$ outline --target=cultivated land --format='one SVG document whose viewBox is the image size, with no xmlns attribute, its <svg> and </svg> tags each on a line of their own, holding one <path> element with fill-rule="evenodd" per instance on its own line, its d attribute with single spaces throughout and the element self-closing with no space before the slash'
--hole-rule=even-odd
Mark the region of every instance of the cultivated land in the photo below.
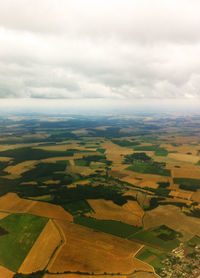
<svg viewBox="0 0 200 278">
<path fill-rule="evenodd" d="M 96 232 L 84 227 L 74 224 L 56 220 L 56 223 L 64 233 L 66 241 L 62 247 L 55 260 L 51 266 L 51 263 L 47 269 L 51 272 L 63 272 L 69 270 L 73 272 L 79 271 L 81 272 L 98 273 L 100 274 L 106 272 L 111 274 L 119 272 L 122 273 L 131 273 L 136 270 L 153 271 L 151 267 L 141 262 L 134 258 L 134 254 L 140 249 L 140 245 L 137 243 L 127 241 L 104 233 Z M 68 258 L 66 261 L 66 254 L 67 254 Z"/>
<path fill-rule="evenodd" d="M 177 115 L 158 115 L 124 116 L 86 117 L 82 115 L 27 117 L 0 117 L 0 277 L 12 277 L 16 272 L 19 277 L 25 278 L 18 272 L 27 273 L 28 277 L 40 278 L 47 277 L 81 277 L 89 278 L 94 273 L 100 274 L 100 277 L 114 277 L 149 278 L 159 277 L 171 262 L 178 260 L 173 252 L 173 248 L 184 248 L 184 255 L 179 260 L 192 260 L 191 264 L 196 265 L 200 263 L 191 258 L 197 258 L 198 239 L 200 231 L 200 115 L 181 116 Z M 31 277 L 31 273 L 41 269 Z"/>
</svg>

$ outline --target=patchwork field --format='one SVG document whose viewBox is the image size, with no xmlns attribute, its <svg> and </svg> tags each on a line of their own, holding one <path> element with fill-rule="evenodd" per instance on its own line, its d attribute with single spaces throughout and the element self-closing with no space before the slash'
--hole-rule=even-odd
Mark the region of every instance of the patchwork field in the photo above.
<svg viewBox="0 0 200 278">
<path fill-rule="evenodd" d="M 144 228 L 146 229 L 162 225 L 165 225 L 175 230 L 180 232 L 184 235 L 187 236 L 191 236 L 194 234 L 200 236 L 200 218 L 196 218 L 188 216 L 187 216 L 182 212 L 181 212 L 180 208 L 170 205 L 163 205 L 165 206 L 160 206 L 152 210 L 145 213 L 144 220 Z"/>
<path fill-rule="evenodd" d="M 13 271 L 17 271 L 22 263 L 26 257 L 29 251 L 32 247 L 35 241 L 38 237 L 47 222 L 48 219 L 32 215 L 20 214 L 12 214 L 0 220 L 0 226 L 5 229 L 8 233 L 0 238 L 0 265 L 1 265 Z M 12 252 L 8 252 L 8 250 L 12 250 Z M 13 254 L 17 254 L 17 256 L 13 256 Z"/>
<path fill-rule="evenodd" d="M 90 206 L 91 206 L 95 213 L 90 213 L 86 215 L 97 219 L 114 220 L 129 224 L 135 226 L 142 226 L 142 218 L 144 214 L 143 210 L 141 208 L 136 201 L 128 201 L 125 205 L 121 206 L 115 205 L 112 201 L 108 201 L 100 199 L 98 200 L 87 200 Z"/>
<path fill-rule="evenodd" d="M 0 277 L 5 278 L 12 278 L 14 274 L 15 273 L 2 266 L 0 266 Z"/>
<path fill-rule="evenodd" d="M 22 273 L 30 273 L 42 270 L 47 266 L 51 259 L 54 253 L 59 246 L 61 244 L 62 240 L 60 233 L 58 229 L 55 225 L 52 220 L 49 220 L 48 222 L 41 233 L 31 249 L 20 267 L 18 271 Z"/>
<path fill-rule="evenodd" d="M 47 203 L 29 200 L 24 199 L 20 198 L 14 193 L 8 193 L 8 194 L 0 198 L 0 211 L 3 211 L 13 213 L 26 213 L 40 216 L 50 218 L 61 219 L 70 221 L 72 220 L 72 216 L 61 207 L 56 205 Z"/>
<path fill-rule="evenodd" d="M 0 233 L 0 277 L 11 278 L 15 272 L 29 273 L 46 269 L 51 272 L 44 274 L 46 278 L 54 277 L 73 278 L 91 277 L 88 273 L 107 278 L 120 276 L 124 278 L 156 278 L 166 266 L 164 262 L 172 249 L 179 246 L 181 242 L 188 248 L 192 248 L 187 241 L 200 235 L 200 117 L 196 115 L 190 116 L 168 114 L 158 115 L 111 116 L 98 117 L 79 115 L 44 116 L 34 118 L 31 116 L 0 118 Z M 68 271 L 81 272 L 76 274 L 64 273 Z"/>
<path fill-rule="evenodd" d="M 55 220 L 56 223 L 60 229 L 62 229 L 66 239 L 66 243 L 62 247 L 53 264 L 48 266 L 48 271 L 53 272 L 75 271 L 94 273 L 105 273 L 103 272 L 112 273 L 130 273 L 136 270 L 140 270 L 153 272 L 153 268 L 141 262 L 134 258 L 134 254 L 140 249 L 140 245 L 136 243 L 127 241 L 108 234 L 93 231 L 87 228 L 75 224 L 71 224 L 60 220 Z"/>
</svg>

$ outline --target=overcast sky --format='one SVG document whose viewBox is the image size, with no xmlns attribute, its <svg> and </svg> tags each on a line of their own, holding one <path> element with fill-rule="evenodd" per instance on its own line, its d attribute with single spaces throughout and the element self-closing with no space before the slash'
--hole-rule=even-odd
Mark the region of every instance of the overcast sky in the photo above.
<svg viewBox="0 0 200 278">
<path fill-rule="evenodd" d="M 191 104 L 200 105 L 200 0 L 89 0 L 0 0 L 0 107 L 34 105 L 49 105 L 49 107 L 64 105 L 85 106 L 106 105 L 115 103 L 126 105 L 151 105 L 156 103 Z"/>
</svg>

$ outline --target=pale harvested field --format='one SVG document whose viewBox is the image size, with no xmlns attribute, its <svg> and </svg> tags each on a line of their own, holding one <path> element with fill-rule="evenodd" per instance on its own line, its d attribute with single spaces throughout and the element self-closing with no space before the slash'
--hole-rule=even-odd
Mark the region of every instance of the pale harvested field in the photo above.
<svg viewBox="0 0 200 278">
<path fill-rule="evenodd" d="M 69 172 L 74 173 L 78 173 L 84 175 L 89 175 L 95 172 L 96 169 L 92 169 L 88 167 L 82 166 L 70 166 L 72 165 L 68 166 L 68 172 L 71 173 Z"/>
<path fill-rule="evenodd" d="M 9 178 L 17 178 L 21 176 L 21 174 L 34 168 L 35 166 L 38 162 L 39 161 L 33 160 L 29 160 L 15 165 L 13 166 L 9 166 L 4 169 L 4 171 L 8 172 L 11 175 L 5 177 L 7 177 L 7 178 L 11 177 Z"/>
<path fill-rule="evenodd" d="M 192 235 L 196 235 L 200 236 L 200 218 L 191 217 L 184 214 L 181 210 L 181 209 L 175 206 L 169 205 L 164 205 L 156 208 L 150 211 L 147 211 L 143 219 L 144 227 L 146 229 L 162 225 L 165 225 L 175 230 L 180 232 L 185 233 Z"/>
<path fill-rule="evenodd" d="M 187 200 L 191 200 L 191 198 L 193 194 L 193 192 L 187 191 L 185 191 L 180 189 L 176 191 L 171 190 L 173 191 L 170 191 L 169 196 L 173 196 L 174 197 L 183 199 Z"/>
<path fill-rule="evenodd" d="M 197 163 L 199 161 L 199 157 L 194 155 L 190 155 L 178 153 L 169 153 L 168 156 L 169 157 L 177 161 L 188 162 L 193 163 Z"/>
<path fill-rule="evenodd" d="M 154 273 L 141 272 L 137 272 L 137 273 L 130 275 L 129 278 L 158 278 L 161 277 L 156 274 Z"/>
<path fill-rule="evenodd" d="M 144 188 L 145 187 L 154 188 L 152 189 L 157 189 L 159 185 L 158 184 L 157 182 L 153 181 L 149 180 L 151 181 L 148 180 L 147 180 L 137 183 L 137 186 Z"/>
<path fill-rule="evenodd" d="M 4 218 L 10 214 L 5 212 L 0 212 L 0 220 Z"/>
<path fill-rule="evenodd" d="M 117 164 L 122 163 L 122 162 L 124 159 L 125 158 L 121 155 L 125 155 L 133 153 L 133 150 L 129 148 L 123 147 L 121 147 L 115 144 L 110 141 L 106 141 L 106 142 L 101 144 L 102 148 L 106 149 L 105 153 L 108 160 L 111 160 L 112 162 Z"/>
<path fill-rule="evenodd" d="M 3 161 L 7 162 L 12 160 L 12 158 L 8 157 L 0 157 L 0 161 L 5 162 Z"/>
<path fill-rule="evenodd" d="M 169 163 L 171 164 L 167 164 L 166 168 L 172 170 L 171 173 L 174 179 L 175 178 L 189 178 L 200 179 L 200 167 L 192 164 L 190 163 Z M 181 168 L 177 168 L 174 166 L 179 165 L 180 167 Z"/>
<path fill-rule="evenodd" d="M 70 159 L 69 161 L 71 166 L 74 166 L 75 165 L 74 160 L 75 159 Z"/>
<path fill-rule="evenodd" d="M 52 146 L 39 146 L 34 148 L 34 149 L 38 149 L 52 151 L 66 151 L 68 147 L 68 145 L 54 145 Z"/>
<path fill-rule="evenodd" d="M 81 129 L 79 130 L 75 130 L 70 133 L 77 134 L 88 134 L 88 131 L 85 129 Z"/>
<path fill-rule="evenodd" d="M 3 278 L 12 278 L 14 276 L 14 272 L 13 272 L 2 266 L 0 266 L 0 277 Z"/>
<path fill-rule="evenodd" d="M 200 203 L 200 190 L 197 190 L 197 192 L 194 192 L 192 195 L 191 199 L 196 202 Z"/>
<path fill-rule="evenodd" d="M 161 144 L 161 146 L 159 147 L 167 149 L 169 152 L 174 151 L 175 151 L 179 153 L 185 154 L 190 153 L 193 155 L 196 155 L 198 151 L 200 146 L 193 146 L 186 144 L 184 144 L 180 146 L 174 146 L 170 144 Z"/>
<path fill-rule="evenodd" d="M 60 182 L 60 180 L 47 180 L 49 181 L 45 181 L 42 183 L 47 184 L 59 184 Z"/>
<path fill-rule="evenodd" d="M 71 157 L 68 156 L 64 157 L 58 157 L 48 158 L 40 160 L 40 162 L 49 163 L 56 163 L 56 161 L 63 161 L 72 159 L 75 157 Z"/>
<path fill-rule="evenodd" d="M 43 278 L 92 278 L 92 276 L 91 275 L 87 275 L 71 274 L 58 274 L 56 275 L 52 274 L 54 275 L 49 274 L 45 274 Z M 119 275 L 98 275 L 99 278 L 119 278 Z M 127 276 L 121 276 L 120 274 L 120 278 L 127 278 Z"/>
<path fill-rule="evenodd" d="M 111 201 L 103 200 L 104 199 L 100 199 L 96 200 L 87 200 L 87 201 L 92 208 L 95 212 L 96 213 L 88 213 L 87 215 L 91 217 L 93 217 L 97 219 L 108 220 L 114 220 L 123 222 L 131 225 L 138 226 L 142 226 L 142 223 L 143 211 L 136 201 L 128 201 L 125 205 L 121 206 L 119 206 L 115 204 Z"/>
<path fill-rule="evenodd" d="M 9 150 L 20 148 L 33 146 L 37 146 L 39 144 L 37 143 L 30 143 L 32 144 L 26 143 L 28 144 L 15 144 L 11 145 L 13 144 L 5 145 L 0 145 L 0 151 L 4 151 Z"/>
<path fill-rule="evenodd" d="M 53 264 L 48 267 L 49 271 L 54 273 L 58 272 L 71 271 L 76 272 L 76 271 L 93 273 L 105 273 L 103 272 L 112 273 L 131 273 L 136 270 L 153 271 L 152 267 L 134 258 L 134 254 L 140 249 L 141 245 L 137 243 L 122 239 L 114 236 L 99 232 L 68 222 L 59 220 L 55 220 L 55 221 L 59 228 L 63 230 L 66 238 L 66 242 L 61 249 Z"/>
<path fill-rule="evenodd" d="M 134 191 L 128 190 L 130 191 L 126 191 L 123 195 L 124 196 L 131 196 L 135 198 L 137 197 L 137 193 L 138 192 Z"/>
<path fill-rule="evenodd" d="M 30 273 L 38 271 L 43 269 L 46 267 L 54 252 L 61 242 L 62 239 L 58 230 L 52 220 L 49 220 L 31 249 L 20 267 L 18 271 L 18 272 L 23 273 Z"/>
<path fill-rule="evenodd" d="M 69 221 L 72 221 L 72 216 L 61 207 L 53 204 L 51 204 L 44 202 L 34 201 L 20 198 L 14 193 L 8 193 L 0 198 L 0 210 L 2 211 L 14 213 L 26 213 L 40 216 L 50 218 L 61 219 Z"/>
<path fill-rule="evenodd" d="M 27 184 L 28 186 L 28 184 L 32 185 L 36 185 L 39 184 L 35 181 L 28 181 L 30 182 L 25 182 L 19 183 L 22 185 Z"/>
</svg>

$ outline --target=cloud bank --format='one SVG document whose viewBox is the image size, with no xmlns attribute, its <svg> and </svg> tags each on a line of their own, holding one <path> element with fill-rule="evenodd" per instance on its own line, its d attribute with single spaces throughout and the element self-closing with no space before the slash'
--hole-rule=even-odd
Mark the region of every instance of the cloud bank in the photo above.
<svg viewBox="0 0 200 278">
<path fill-rule="evenodd" d="M 200 0 L 170 0 L 166 1 L 156 0 L 111 0 L 107 1 L 83 0 L 36 0 L 32 1 L 24 0 L 7 0 L 0 2 L 0 99 L 14 98 L 21 99 L 27 98 L 34 99 L 75 99 L 79 100 L 90 99 L 128 100 L 137 99 L 173 99 L 200 100 L 200 37 L 199 33 L 200 19 Z"/>
</svg>

